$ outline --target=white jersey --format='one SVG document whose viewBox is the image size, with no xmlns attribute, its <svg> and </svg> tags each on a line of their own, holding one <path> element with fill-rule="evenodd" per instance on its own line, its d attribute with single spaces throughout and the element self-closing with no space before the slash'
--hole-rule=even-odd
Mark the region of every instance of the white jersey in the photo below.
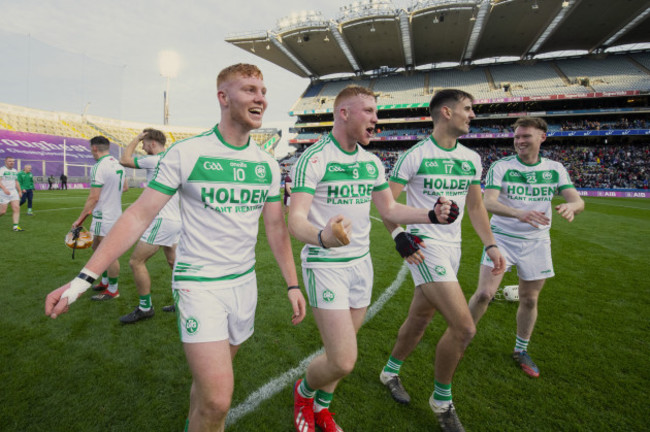
<svg viewBox="0 0 650 432">
<path fill-rule="evenodd" d="M 0 174 L 1 180 L 4 186 L 11 194 L 15 192 L 17 193 L 17 188 L 16 183 L 18 175 L 17 169 L 10 169 L 5 166 L 0 168 Z"/>
<path fill-rule="evenodd" d="M 134 158 L 135 168 L 144 169 L 146 172 L 147 185 L 152 180 L 155 174 L 155 170 L 163 154 L 162 152 L 160 154 Z M 168 202 L 158 214 L 159 217 L 169 220 L 180 221 L 180 211 L 178 194 L 174 194 Z"/>
<path fill-rule="evenodd" d="M 255 265 L 255 252 L 260 216 L 265 203 L 280 201 L 280 170 L 277 162 L 251 139 L 245 147 L 234 147 L 225 142 L 216 125 L 214 129 L 197 136 L 174 143 L 163 155 L 148 187 L 168 195 L 173 195 L 178 191 L 181 207 L 181 238 L 177 249 L 173 277 L 174 282 L 211 282 L 210 288 L 221 287 L 226 288 L 239 283 L 238 278 L 253 273 Z"/>
<path fill-rule="evenodd" d="M 106 155 L 98 159 L 91 171 L 91 188 L 101 188 L 100 197 L 92 212 L 93 219 L 100 220 L 110 223 L 114 223 L 122 213 L 122 209 L 121 200 L 125 178 L 124 175 L 124 169 L 114 157 L 110 155 Z"/>
<path fill-rule="evenodd" d="M 372 192 L 388 188 L 384 167 L 378 157 L 362 148 L 358 144 L 354 152 L 347 152 L 341 149 L 339 144 L 330 133 L 308 148 L 301 156 L 293 167 L 292 177 L 294 181 L 292 193 L 305 192 L 314 196 L 308 217 L 309 222 L 320 230 L 324 228 L 331 217 L 341 214 L 352 221 L 352 232 L 349 245 L 341 247 L 324 249 L 316 245 L 306 244 L 301 253 L 303 267 L 317 268 L 355 265 L 355 261 L 369 254 L 370 221 L 369 216 Z"/>
<path fill-rule="evenodd" d="M 459 208 L 459 215 L 456 221 L 451 225 L 421 224 L 408 225 L 409 232 L 429 241 L 441 243 L 450 243 L 458 245 L 461 243 L 461 222 L 463 218 L 466 198 L 470 185 L 480 185 L 482 167 L 479 154 L 457 142 L 452 149 L 444 149 L 437 144 L 432 136 L 419 142 L 401 156 L 396 163 L 389 180 L 407 186 L 407 204 L 411 207 L 432 209 L 438 198 L 442 196 L 455 201 Z"/>
<path fill-rule="evenodd" d="M 566 170 L 562 164 L 542 157 L 537 164 L 531 165 L 524 164 L 517 155 L 504 158 L 494 162 L 488 171 L 486 178 L 486 188 L 500 190 L 498 201 L 506 206 L 517 209 L 536 210 L 544 213 L 550 220 L 552 216 L 552 210 L 551 201 L 556 193 L 565 189 L 574 187 Z M 503 235 L 524 239 L 538 239 L 549 238 L 550 225 L 541 225 L 536 228 L 515 218 L 496 215 L 491 217 L 491 227 L 494 234 Z"/>
</svg>

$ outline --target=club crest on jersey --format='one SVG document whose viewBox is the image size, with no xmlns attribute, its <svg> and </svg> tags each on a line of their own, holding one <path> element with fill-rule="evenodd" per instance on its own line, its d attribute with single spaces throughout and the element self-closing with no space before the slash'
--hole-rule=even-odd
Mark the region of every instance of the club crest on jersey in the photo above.
<svg viewBox="0 0 650 432">
<path fill-rule="evenodd" d="M 553 176 L 551 172 L 547 171 L 545 171 L 542 176 L 544 180 L 551 180 Z"/>
<path fill-rule="evenodd" d="M 257 165 L 255 169 L 255 174 L 260 178 L 264 178 L 266 175 L 266 167 L 263 165 Z"/>
<path fill-rule="evenodd" d="M 334 301 L 335 297 L 335 296 L 334 292 L 329 289 L 327 289 L 323 292 L 322 296 L 323 300 L 328 303 Z"/>
<path fill-rule="evenodd" d="M 471 169 L 471 168 L 468 162 L 463 162 L 461 166 L 462 170 L 465 171 L 470 171 Z"/>
<path fill-rule="evenodd" d="M 366 167 L 367 172 L 371 175 L 374 175 L 376 171 L 376 167 L 372 164 L 367 164 Z"/>
</svg>

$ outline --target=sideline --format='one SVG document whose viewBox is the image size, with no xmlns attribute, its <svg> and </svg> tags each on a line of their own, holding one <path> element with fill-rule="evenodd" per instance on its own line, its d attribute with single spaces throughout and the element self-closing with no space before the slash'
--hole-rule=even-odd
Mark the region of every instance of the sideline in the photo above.
<svg viewBox="0 0 650 432">
<path fill-rule="evenodd" d="M 84 208 L 82 205 L 81 207 L 77 207 L 57 208 L 51 209 L 35 210 L 34 213 L 39 213 L 37 214 L 48 212 L 77 209 L 80 210 Z M 122 202 L 122 208 L 127 207 L 134 203 L 135 201 L 127 203 Z"/>
</svg>

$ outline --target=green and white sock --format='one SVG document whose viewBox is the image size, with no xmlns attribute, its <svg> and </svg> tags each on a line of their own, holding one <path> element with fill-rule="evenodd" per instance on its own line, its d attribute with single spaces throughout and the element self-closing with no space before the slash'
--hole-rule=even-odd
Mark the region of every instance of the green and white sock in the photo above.
<svg viewBox="0 0 650 432">
<path fill-rule="evenodd" d="M 118 279 L 117 277 L 113 278 L 108 277 L 108 290 L 110 293 L 115 294 L 118 290 Z"/>
<path fill-rule="evenodd" d="M 319 412 L 325 409 L 329 408 L 333 398 L 333 393 L 329 393 L 319 389 L 316 393 L 314 400 L 314 412 Z"/>
<path fill-rule="evenodd" d="M 105 286 L 106 286 L 109 284 L 109 280 L 107 271 L 104 271 L 102 274 L 101 284 Z"/>
<path fill-rule="evenodd" d="M 434 379 L 434 392 L 433 394 L 434 402 L 439 406 L 451 403 L 452 399 L 452 395 L 451 384 L 443 384 L 438 382 Z"/>
<path fill-rule="evenodd" d="M 383 370 L 385 373 L 393 375 L 398 375 L 403 362 L 397 359 L 392 356 L 390 356 L 388 361 L 386 365 Z"/>
<path fill-rule="evenodd" d="M 139 297 L 139 309 L 145 312 L 149 311 L 152 307 L 151 293 L 146 295 L 142 296 Z"/>
<path fill-rule="evenodd" d="M 298 391 L 301 396 L 305 398 L 310 398 L 310 399 L 315 397 L 317 391 L 309 387 L 309 386 L 305 378 L 302 379 L 301 383 L 298 387 Z"/>
<path fill-rule="evenodd" d="M 529 343 L 530 339 L 524 339 L 518 336 L 516 336 L 516 342 L 514 350 L 515 352 L 519 352 L 526 351 Z"/>
</svg>

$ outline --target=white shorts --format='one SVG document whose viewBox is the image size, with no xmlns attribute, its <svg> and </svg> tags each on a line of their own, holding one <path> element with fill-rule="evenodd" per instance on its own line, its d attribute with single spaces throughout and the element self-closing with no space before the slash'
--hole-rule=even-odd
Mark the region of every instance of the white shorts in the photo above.
<svg viewBox="0 0 650 432">
<path fill-rule="evenodd" d="M 334 310 L 346 310 L 350 308 L 361 308 L 366 307 L 370 304 L 373 284 L 373 265 L 369 254 L 358 260 L 353 266 L 322 268 L 302 268 L 304 282 L 306 287 L 310 305 L 315 308 Z"/>
<path fill-rule="evenodd" d="M 98 236 L 105 237 L 108 233 L 116 221 L 110 220 L 101 219 L 97 219 L 93 218 L 90 229 L 90 231 L 94 236 Z"/>
<path fill-rule="evenodd" d="M 418 286 L 426 283 L 441 282 L 458 282 L 457 275 L 459 267 L 461 255 L 461 246 L 445 245 L 430 242 L 426 242 L 426 248 L 420 248 L 425 257 L 424 263 L 417 265 L 409 264 L 409 268 L 411 272 L 415 285 Z"/>
<path fill-rule="evenodd" d="M 233 345 L 240 345 L 253 334 L 257 299 L 257 283 L 254 271 L 250 276 L 246 275 L 244 280 L 240 284 L 225 288 L 209 288 L 209 283 L 190 282 L 172 283 L 173 294 L 177 312 L 177 322 L 181 341 L 185 343 L 191 343 L 212 342 L 226 340 Z"/>
<path fill-rule="evenodd" d="M 19 201 L 20 197 L 18 195 L 17 191 L 9 191 L 12 193 L 9 195 L 5 194 L 0 188 L 0 205 L 6 205 L 10 203 L 12 201 Z"/>
<path fill-rule="evenodd" d="M 496 234 L 495 239 L 501 253 L 506 261 L 506 271 L 509 271 L 512 266 L 516 266 L 519 278 L 526 281 L 539 280 L 549 278 L 555 276 L 554 272 L 551 253 L 551 243 L 550 238 L 544 239 L 524 240 Z M 480 264 L 490 267 L 494 267 L 493 263 L 484 251 Z"/>
<path fill-rule="evenodd" d="M 140 240 L 152 245 L 171 247 L 179 241 L 180 236 L 181 224 L 180 220 L 171 220 L 164 218 L 156 217 L 142 235 Z"/>
</svg>

